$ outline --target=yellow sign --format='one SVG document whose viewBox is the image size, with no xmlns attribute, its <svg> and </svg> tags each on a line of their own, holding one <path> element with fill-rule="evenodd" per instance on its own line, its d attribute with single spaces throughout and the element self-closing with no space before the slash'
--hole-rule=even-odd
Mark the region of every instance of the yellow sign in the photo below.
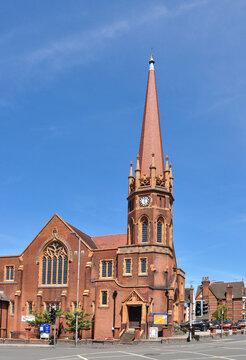
<svg viewBox="0 0 246 360">
<path fill-rule="evenodd" d="M 168 314 L 166 313 L 154 313 L 153 316 L 153 325 L 167 325 L 168 323 Z"/>
</svg>

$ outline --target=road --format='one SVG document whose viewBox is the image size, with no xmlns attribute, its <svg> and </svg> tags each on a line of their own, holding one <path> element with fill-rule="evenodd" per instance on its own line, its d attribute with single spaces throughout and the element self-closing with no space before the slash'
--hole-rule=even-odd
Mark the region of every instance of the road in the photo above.
<svg viewBox="0 0 246 360">
<path fill-rule="evenodd" d="M 142 344 L 126 346 L 120 345 L 92 345 L 83 346 L 76 348 L 72 347 L 58 346 L 56 348 L 25 345 L 19 346 L 11 345 L 0 345 L 0 360 L 82 360 L 91 360 L 95 359 L 110 360 L 138 360 L 142 359 L 161 360 L 205 360 L 213 359 L 242 360 L 246 359 L 246 336 L 244 335 L 222 339 L 180 344 Z"/>
</svg>

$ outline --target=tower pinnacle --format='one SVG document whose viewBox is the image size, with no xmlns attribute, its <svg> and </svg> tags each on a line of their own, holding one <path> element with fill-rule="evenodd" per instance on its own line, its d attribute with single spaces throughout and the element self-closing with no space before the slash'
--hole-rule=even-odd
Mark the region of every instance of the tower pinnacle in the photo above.
<svg viewBox="0 0 246 360">
<path fill-rule="evenodd" d="M 151 52 L 151 56 L 149 61 L 150 67 L 149 65 L 149 70 L 154 70 L 154 64 L 155 62 L 153 58 L 153 54 Z"/>
<path fill-rule="evenodd" d="M 164 164 L 162 143 L 161 134 L 159 114 L 156 84 L 154 66 L 155 61 L 154 60 L 152 54 L 151 55 L 149 62 L 150 65 L 149 70 L 145 104 L 143 120 L 141 137 L 139 153 L 141 174 L 144 175 L 149 173 L 149 168 L 151 164 L 152 156 L 153 152 L 155 155 L 156 175 L 163 175 L 164 169 Z"/>
</svg>

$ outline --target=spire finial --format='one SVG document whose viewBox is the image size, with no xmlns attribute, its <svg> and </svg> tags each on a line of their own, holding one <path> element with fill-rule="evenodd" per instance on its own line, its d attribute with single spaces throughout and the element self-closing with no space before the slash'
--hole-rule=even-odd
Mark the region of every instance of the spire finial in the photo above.
<svg viewBox="0 0 246 360">
<path fill-rule="evenodd" d="M 130 162 L 130 170 L 129 177 L 133 177 L 133 172 L 132 168 L 133 164 L 134 163 Z"/>
<path fill-rule="evenodd" d="M 151 56 L 149 61 L 150 67 L 149 65 L 149 70 L 154 70 L 154 65 L 155 61 L 154 61 L 152 52 L 151 51 Z"/>
</svg>

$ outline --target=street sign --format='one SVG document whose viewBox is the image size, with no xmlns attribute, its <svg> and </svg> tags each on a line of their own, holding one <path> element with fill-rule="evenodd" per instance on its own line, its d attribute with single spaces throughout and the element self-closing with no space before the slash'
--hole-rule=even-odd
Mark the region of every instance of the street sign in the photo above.
<svg viewBox="0 0 246 360">
<path fill-rule="evenodd" d="M 153 313 L 153 325 L 168 325 L 168 313 Z"/>
<path fill-rule="evenodd" d="M 44 333 L 49 334 L 50 332 L 50 324 L 40 324 L 39 328 L 39 332 L 42 333 Z"/>
<path fill-rule="evenodd" d="M 149 339 L 157 339 L 158 337 L 158 327 L 150 327 L 149 330 Z"/>
</svg>

